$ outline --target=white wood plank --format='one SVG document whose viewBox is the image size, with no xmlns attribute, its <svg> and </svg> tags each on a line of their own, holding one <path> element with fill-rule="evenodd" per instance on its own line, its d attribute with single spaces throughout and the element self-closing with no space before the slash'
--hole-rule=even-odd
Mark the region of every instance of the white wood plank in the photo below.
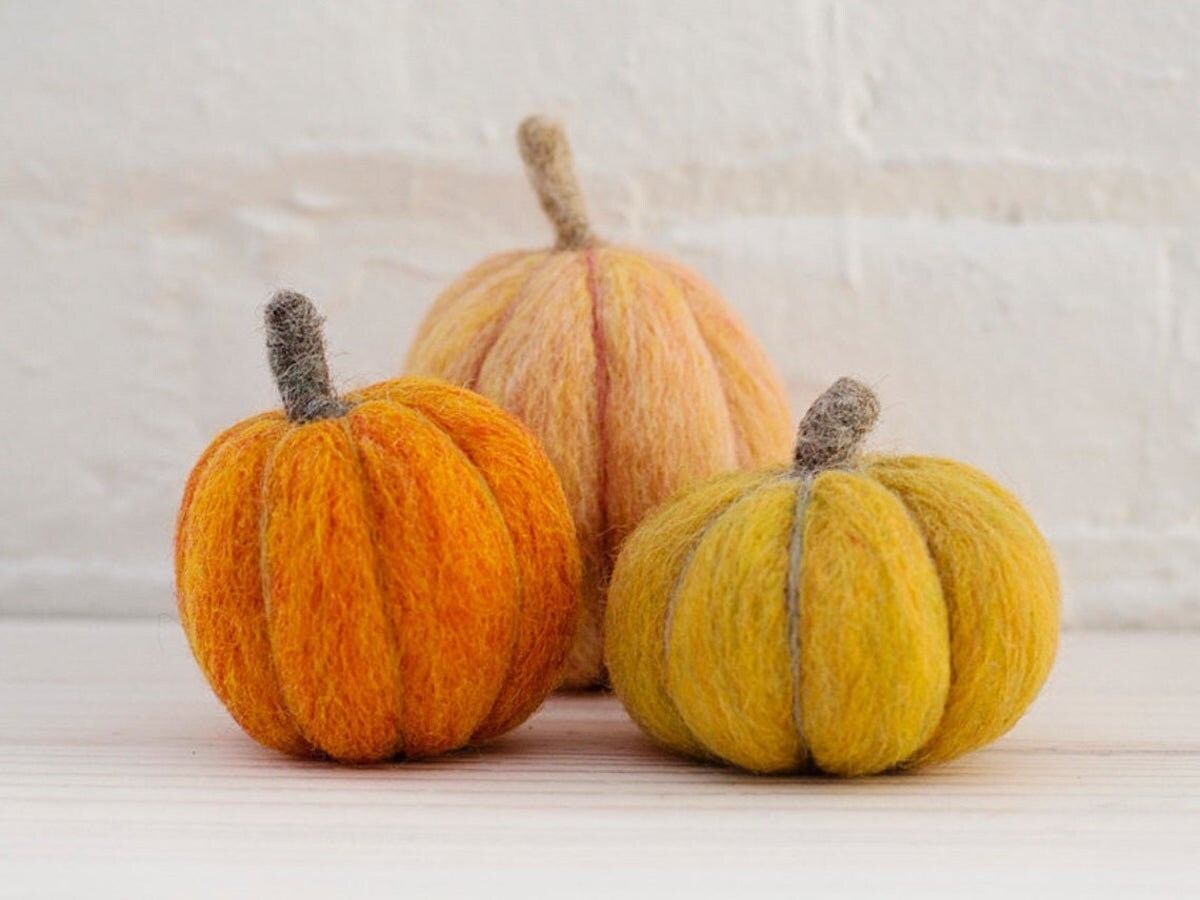
<svg viewBox="0 0 1200 900">
<path fill-rule="evenodd" d="M 645 741 L 612 698 L 596 695 L 556 697 L 527 726 L 488 747 L 429 762 L 357 768 L 290 760 L 257 747 L 234 726 L 195 670 L 177 623 L 168 619 L 152 623 L 0 621 L 0 896 L 221 895 L 457 894 L 468 888 L 495 894 L 637 895 L 685 890 L 694 895 L 751 894 L 939 896 L 1200 895 L 1200 635 L 1068 634 L 1049 689 L 1013 733 L 991 748 L 931 772 L 850 781 L 759 778 L 674 758 Z"/>
</svg>

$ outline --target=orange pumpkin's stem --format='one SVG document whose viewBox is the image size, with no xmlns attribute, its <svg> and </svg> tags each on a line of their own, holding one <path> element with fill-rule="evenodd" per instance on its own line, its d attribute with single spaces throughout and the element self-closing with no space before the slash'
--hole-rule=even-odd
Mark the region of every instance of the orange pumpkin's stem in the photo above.
<svg viewBox="0 0 1200 900">
<path fill-rule="evenodd" d="M 294 422 L 305 422 L 340 416 L 348 412 L 349 406 L 339 399 L 332 387 L 326 359 L 322 332 L 323 320 L 309 299 L 293 291 L 281 290 L 274 295 L 265 308 L 266 342 L 270 366 L 288 419 Z"/>
<path fill-rule="evenodd" d="M 794 468 L 799 473 L 812 474 L 824 469 L 848 465 L 857 457 L 863 441 L 877 421 L 880 409 L 878 400 L 870 388 L 851 378 L 841 377 L 812 404 L 799 425 L 794 457 Z"/>
<path fill-rule="evenodd" d="M 596 240 L 590 229 L 584 199 L 574 169 L 571 150 L 563 128 L 557 121 L 541 116 L 530 116 L 523 121 L 518 130 L 518 144 L 530 182 L 538 196 L 542 208 L 554 226 L 557 236 L 556 250 L 577 250 L 593 245 Z"/>
</svg>

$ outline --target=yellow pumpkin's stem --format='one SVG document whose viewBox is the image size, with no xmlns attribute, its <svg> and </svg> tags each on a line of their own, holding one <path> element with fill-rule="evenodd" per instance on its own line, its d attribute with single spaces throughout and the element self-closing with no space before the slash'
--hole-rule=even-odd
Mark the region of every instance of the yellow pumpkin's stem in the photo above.
<svg viewBox="0 0 1200 900">
<path fill-rule="evenodd" d="M 288 419 L 294 422 L 305 422 L 344 415 L 350 408 L 333 391 L 326 359 L 322 330 L 323 320 L 310 300 L 297 292 L 281 290 L 274 295 L 265 308 L 266 341 L 269 363 Z"/>
<path fill-rule="evenodd" d="M 571 150 L 562 125 L 557 121 L 541 116 L 530 116 L 521 123 L 518 130 L 518 145 L 531 184 L 538 196 L 542 208 L 555 228 L 557 239 L 556 250 L 577 250 L 593 245 L 596 241 L 589 224 L 584 200 L 574 168 Z"/>
<path fill-rule="evenodd" d="M 870 388 L 851 378 L 841 377 L 812 404 L 799 425 L 794 455 L 794 469 L 799 473 L 814 474 L 820 470 L 850 465 L 858 455 L 863 441 L 878 419 L 880 408 L 878 400 Z"/>
</svg>

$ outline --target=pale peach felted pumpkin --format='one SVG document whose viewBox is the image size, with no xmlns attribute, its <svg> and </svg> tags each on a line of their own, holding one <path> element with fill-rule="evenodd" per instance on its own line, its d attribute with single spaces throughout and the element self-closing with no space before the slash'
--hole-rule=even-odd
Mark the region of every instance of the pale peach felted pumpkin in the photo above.
<svg viewBox="0 0 1200 900">
<path fill-rule="evenodd" d="M 407 359 L 407 373 L 445 379 L 484 394 L 524 421 L 538 437 L 559 474 L 574 513 L 584 564 L 580 622 L 564 682 L 569 688 L 604 684 L 602 622 L 606 587 L 619 544 L 650 509 L 687 484 L 726 470 L 785 461 L 790 450 L 790 413 L 780 378 L 741 320 L 712 287 L 681 263 L 649 252 L 607 244 L 591 232 L 564 133 L 557 123 L 535 116 L 521 124 L 517 140 L 532 184 L 558 236 L 554 248 L 508 252 L 489 257 L 450 285 L 434 303 Z"/>
</svg>

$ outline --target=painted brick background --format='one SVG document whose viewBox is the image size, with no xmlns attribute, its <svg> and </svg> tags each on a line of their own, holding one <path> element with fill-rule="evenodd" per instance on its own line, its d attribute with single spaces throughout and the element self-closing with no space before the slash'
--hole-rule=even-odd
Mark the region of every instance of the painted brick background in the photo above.
<svg viewBox="0 0 1200 900">
<path fill-rule="evenodd" d="M 511 141 L 516 122 L 531 111 L 567 119 L 598 231 L 679 255 L 720 287 L 765 342 L 785 376 L 797 413 L 834 376 L 853 373 L 878 387 L 886 407 L 878 445 L 958 456 L 990 470 L 1023 495 L 1055 545 L 1064 571 L 1068 620 L 1075 625 L 1200 626 L 1200 3 L 1099 0 L 680 2 L 128 2 L 0 2 L 0 409 L 0 614 L 172 614 L 168 541 L 179 492 L 191 463 L 215 431 L 273 402 L 258 325 L 260 304 L 281 284 L 308 291 L 328 314 L 334 368 L 347 385 L 396 373 L 423 309 L 444 284 L 487 252 L 549 240 Z"/>
</svg>

